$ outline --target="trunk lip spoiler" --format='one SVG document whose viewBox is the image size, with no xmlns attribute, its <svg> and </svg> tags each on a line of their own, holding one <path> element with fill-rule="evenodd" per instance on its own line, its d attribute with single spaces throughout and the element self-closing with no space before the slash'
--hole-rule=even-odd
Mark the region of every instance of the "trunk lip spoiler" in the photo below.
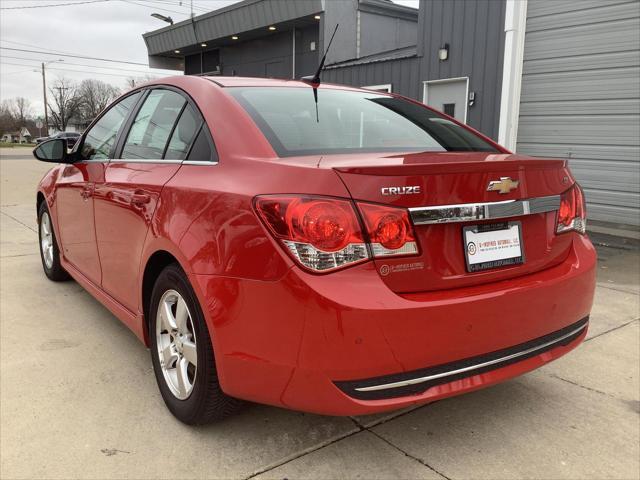
<svg viewBox="0 0 640 480">
<path fill-rule="evenodd" d="M 464 222 L 484 220 L 502 219 L 549 212 L 558 210 L 560 206 L 560 194 L 519 200 L 507 200 L 503 201 L 434 206 L 413 207 L 408 209 L 411 218 L 414 225 L 421 225 Z"/>
</svg>

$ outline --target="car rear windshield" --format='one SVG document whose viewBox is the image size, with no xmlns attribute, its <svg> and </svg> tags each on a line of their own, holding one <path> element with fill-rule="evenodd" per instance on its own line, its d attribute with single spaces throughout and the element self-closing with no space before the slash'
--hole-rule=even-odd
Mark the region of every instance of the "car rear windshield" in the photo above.
<svg viewBox="0 0 640 480">
<path fill-rule="evenodd" d="M 312 87 L 233 87 L 228 90 L 250 115 L 280 157 L 323 154 L 416 151 L 470 151 L 497 152 L 495 148 L 477 135 L 453 122 L 446 117 L 422 106 L 402 99 L 383 94 L 331 89 L 317 89 L 317 104 Z"/>
</svg>

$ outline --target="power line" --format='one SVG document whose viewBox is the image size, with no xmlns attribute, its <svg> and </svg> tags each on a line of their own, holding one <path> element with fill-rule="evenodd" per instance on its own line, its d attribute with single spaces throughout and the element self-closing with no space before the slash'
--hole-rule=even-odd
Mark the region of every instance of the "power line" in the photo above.
<svg viewBox="0 0 640 480">
<path fill-rule="evenodd" d="M 148 74 L 159 73 L 157 72 L 127 69 L 117 67 L 103 66 L 83 64 L 64 62 L 63 66 L 64 65 L 69 65 L 96 68 L 113 70 L 130 72 L 142 74 Z M 11 56 L 5 55 L 1 55 L 0 59 L 4 59 L 6 58 L 27 61 L 31 61 L 41 63 L 42 60 L 23 57 Z"/>
<path fill-rule="evenodd" d="M 190 10 L 190 5 L 185 4 L 190 0 L 182 2 L 179 0 L 136 0 L 143 3 L 156 4 L 174 7 L 174 6 L 179 8 L 181 7 Z M 194 11 L 209 11 L 203 7 L 197 6 L 194 3 L 193 8 Z"/>
<path fill-rule="evenodd" d="M 31 72 L 34 70 L 30 69 L 28 70 L 23 70 L 12 72 L 0 72 L 0 74 L 5 75 L 11 75 L 23 73 Z"/>
<path fill-rule="evenodd" d="M 130 74 L 129 75 L 112 73 L 100 72 L 90 72 L 81 70 L 69 69 L 58 68 L 52 67 L 47 67 L 47 70 L 52 70 L 65 72 L 78 73 L 83 73 L 89 75 L 99 75 L 114 76 L 128 78 L 135 76 Z M 34 68 L 37 66 L 32 66 L 18 63 L 4 62 L 0 62 L 1 65 L 5 65 L 20 66 L 24 67 L 29 66 Z M 139 76 L 150 76 L 145 74 L 145 72 L 138 72 L 143 74 Z M 158 77 L 149 77 L 152 78 L 160 78 Z"/>
<path fill-rule="evenodd" d="M 178 0 L 137 0 L 144 3 L 154 4 L 158 4 L 168 6 L 182 7 L 183 8 L 190 9 L 190 6 L 183 3 Z M 203 7 L 197 6 L 194 3 L 193 9 L 195 11 L 204 12 L 209 10 Z"/>
<path fill-rule="evenodd" d="M 57 50 L 37 45 L 19 42 L 13 41 L 12 40 L 0 39 L 0 43 L 8 43 L 17 45 L 24 46 L 41 49 L 44 50 L 55 53 L 56 54 L 73 54 L 70 52 L 61 50 Z"/>
<path fill-rule="evenodd" d="M 189 15 L 186 13 L 173 10 L 166 9 L 161 7 L 153 6 L 155 5 L 144 4 L 138 3 L 132 0 L 120 0 L 120 1 L 133 5 L 142 6 L 142 7 L 151 9 L 158 10 L 170 13 L 173 13 L 181 15 Z"/>
<path fill-rule="evenodd" d="M 2 39 L 0 42 L 8 43 L 25 46 L 36 48 L 49 51 L 47 52 L 42 52 L 48 55 L 58 55 L 62 56 L 67 55 L 78 55 L 80 54 L 69 53 L 71 52 L 60 50 L 55 50 L 37 45 L 24 43 L 13 41 L 6 40 Z M 27 60 L 32 60 L 41 62 L 44 60 L 38 59 L 33 59 L 21 57 L 13 57 L 5 55 L 0 55 L 0 58 L 11 58 Z M 114 67 L 104 67 L 94 66 L 100 68 L 108 68 L 119 69 Z M 146 65 L 146 64 L 139 64 L 148 68 L 153 68 Z M 170 69 L 162 69 L 158 68 L 154 70 L 172 70 Z M 89 65 L 82 65 L 78 64 L 78 66 L 91 66 Z M 6 47 L 0 47 L 1 49 Z M 155 73 L 154 71 L 149 73 Z"/>
<path fill-rule="evenodd" d="M 25 67 L 28 66 L 33 68 L 35 72 L 36 65 L 32 65 L 17 63 L 0 61 L 0 64 L 5 65 L 21 66 Z"/>
<path fill-rule="evenodd" d="M 40 5 L 23 6 L 15 7 L 1 7 L 0 10 L 12 10 L 27 9 L 44 8 L 51 7 L 68 6 L 86 4 L 99 3 L 113 1 L 111 0 L 83 0 L 85 1 L 70 3 L 64 3 Z"/>
<path fill-rule="evenodd" d="M 189 8 L 190 10 L 190 5 L 186 5 L 186 0 L 184 2 L 179 0 L 140 0 L 144 2 L 149 2 L 162 3 L 172 5 L 177 3 L 179 7 Z M 198 5 L 193 1 L 193 10 L 200 12 L 208 12 L 212 10 L 210 8 L 202 7 Z"/>
<path fill-rule="evenodd" d="M 147 66 L 147 64 L 138 62 L 126 61 L 121 61 L 110 59 L 101 58 L 70 54 L 64 54 L 33 50 L 25 49 L 21 49 L 9 47 L 4 47 L 0 46 L 0 49 L 8 50 L 13 51 L 17 51 L 31 53 L 43 54 L 48 55 L 69 57 L 76 58 L 91 60 L 108 62 L 117 63 L 121 63 Z"/>
<path fill-rule="evenodd" d="M 90 75 L 99 75 L 114 76 L 124 78 L 130 78 L 135 76 L 133 75 L 117 74 L 113 73 L 93 72 L 89 72 L 81 70 L 64 69 L 58 68 L 47 67 L 47 70 L 52 70 L 65 72 L 82 73 Z M 145 75 L 140 75 L 140 77 L 146 77 L 152 80 L 156 79 L 161 77 Z"/>
<path fill-rule="evenodd" d="M 198 9 L 202 11 L 207 12 L 212 11 L 212 9 L 207 7 L 205 7 L 198 5 L 194 0 L 193 5 L 194 5 L 193 7 L 194 9 Z"/>
</svg>

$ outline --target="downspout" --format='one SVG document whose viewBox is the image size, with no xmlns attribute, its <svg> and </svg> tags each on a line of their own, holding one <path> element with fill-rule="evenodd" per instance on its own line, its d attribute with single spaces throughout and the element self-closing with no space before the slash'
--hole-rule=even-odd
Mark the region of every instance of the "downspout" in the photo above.
<svg viewBox="0 0 640 480">
<path fill-rule="evenodd" d="M 511 151 L 515 151 L 517 140 L 521 91 L 527 10 L 527 0 L 507 0 L 505 10 L 505 41 L 501 98 L 499 123 L 498 142 Z"/>
<path fill-rule="evenodd" d="M 296 80 L 296 30 L 293 26 L 292 33 L 292 79 Z"/>
<path fill-rule="evenodd" d="M 361 16 L 359 8 L 356 12 L 356 58 L 360 58 L 361 44 Z"/>
<path fill-rule="evenodd" d="M 192 27 L 194 35 L 195 43 L 198 47 L 201 43 L 198 39 L 198 37 L 194 18 L 193 11 L 190 17 Z M 204 75 L 203 66 L 203 52 L 204 51 L 200 50 L 200 75 Z M 185 64 L 185 68 L 186 70 L 186 66 Z"/>
</svg>

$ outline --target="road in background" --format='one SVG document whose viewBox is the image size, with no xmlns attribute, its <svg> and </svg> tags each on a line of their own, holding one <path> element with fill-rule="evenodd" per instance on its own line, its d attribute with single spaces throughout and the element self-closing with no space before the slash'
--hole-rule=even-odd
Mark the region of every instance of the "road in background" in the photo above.
<svg viewBox="0 0 640 480">
<path fill-rule="evenodd" d="M 0 477 L 5 478 L 366 478 L 492 478 L 638 478 L 640 474 L 640 391 L 639 253 L 637 244 L 596 237 L 600 256 L 596 299 L 587 342 L 565 357 L 523 377 L 473 393 L 393 414 L 350 418 L 332 418 L 249 404 L 240 414 L 215 425 L 195 428 L 178 423 L 165 408 L 156 386 L 148 351 L 133 334 L 75 282 L 52 283 L 42 273 L 36 235 L 35 185 L 50 166 L 33 160 L 29 149 L 2 149 L 0 165 Z"/>
</svg>

